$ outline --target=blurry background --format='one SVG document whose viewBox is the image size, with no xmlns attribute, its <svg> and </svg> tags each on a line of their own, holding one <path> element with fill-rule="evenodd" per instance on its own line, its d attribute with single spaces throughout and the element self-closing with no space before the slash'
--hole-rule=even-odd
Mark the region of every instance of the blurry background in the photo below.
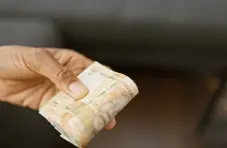
<svg viewBox="0 0 227 148">
<path fill-rule="evenodd" d="M 112 67 L 116 70 L 132 77 L 138 84 L 140 91 L 140 95 L 117 117 L 118 125 L 113 131 L 103 132 L 92 141 L 89 148 L 104 147 L 135 148 L 139 147 L 146 148 L 159 148 L 168 147 L 179 148 L 196 147 L 201 148 L 226 146 L 225 136 L 227 132 L 223 127 L 222 134 L 215 133 L 215 139 L 212 133 L 197 135 L 196 131 L 204 113 L 218 86 L 219 77 L 227 64 L 227 41 L 227 5 L 227 1 L 200 0 L 88 0 L 0 0 L 0 45 L 23 45 L 41 47 L 50 47 L 69 48 L 81 52 L 89 57 Z M 9 147 L 15 147 L 21 144 L 25 147 L 56 147 L 73 147 L 59 138 L 57 134 L 36 112 L 11 106 L 6 104 L 2 104 L 0 113 L 2 117 L 1 127 L 4 134 L 0 142 Z M 7 139 L 15 139 L 15 142 L 7 142 Z"/>
</svg>

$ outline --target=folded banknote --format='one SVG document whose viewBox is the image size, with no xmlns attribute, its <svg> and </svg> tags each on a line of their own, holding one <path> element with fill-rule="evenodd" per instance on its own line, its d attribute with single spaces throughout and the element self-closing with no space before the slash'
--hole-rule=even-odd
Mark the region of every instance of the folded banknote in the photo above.
<svg viewBox="0 0 227 148">
<path fill-rule="evenodd" d="M 87 87 L 89 89 L 89 93 L 85 97 L 80 100 L 76 100 L 61 91 L 55 96 L 40 108 L 40 114 L 46 118 L 55 128 L 57 130 L 61 133 L 61 137 L 67 141 L 78 147 L 85 147 L 94 137 L 99 132 L 130 102 L 138 93 L 138 89 L 134 81 L 125 75 L 111 70 L 108 68 L 97 62 L 95 62 L 82 72 L 78 77 Z"/>
</svg>

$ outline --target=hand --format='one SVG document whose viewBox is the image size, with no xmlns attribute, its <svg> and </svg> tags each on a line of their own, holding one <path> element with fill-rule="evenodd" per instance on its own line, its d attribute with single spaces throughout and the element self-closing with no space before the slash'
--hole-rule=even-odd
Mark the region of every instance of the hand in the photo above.
<svg viewBox="0 0 227 148">
<path fill-rule="evenodd" d="M 88 92 L 88 90 L 85 86 L 76 76 L 80 73 L 93 62 L 93 61 L 82 55 L 76 52 L 68 50 L 63 49 L 47 48 L 38 48 L 19 46 L 2 46 L 0 49 L 0 100 L 19 105 L 24 107 L 28 107 L 34 109 L 39 109 L 40 106 L 55 95 L 59 90 L 63 90 L 63 91 L 71 96 L 76 99 L 80 99 L 85 96 Z M 106 126 L 106 129 L 112 129 L 116 123 L 115 119 Z"/>
</svg>

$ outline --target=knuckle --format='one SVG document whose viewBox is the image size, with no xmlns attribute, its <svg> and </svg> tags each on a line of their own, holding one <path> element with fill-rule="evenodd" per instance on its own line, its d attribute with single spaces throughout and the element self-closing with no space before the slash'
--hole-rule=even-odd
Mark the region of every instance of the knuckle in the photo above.
<svg viewBox="0 0 227 148">
<path fill-rule="evenodd" d="M 33 52 L 33 56 L 31 57 L 36 58 L 34 59 L 38 62 L 43 62 L 47 56 L 48 55 L 46 51 L 44 49 L 38 48 L 36 49 L 34 49 Z"/>
<path fill-rule="evenodd" d="M 42 48 L 35 48 L 33 51 L 36 56 L 42 56 L 48 52 Z"/>
<path fill-rule="evenodd" d="M 72 76 L 72 72 L 68 69 L 62 66 L 59 66 L 54 69 L 56 75 L 56 79 L 61 80 L 67 79 L 68 78 Z"/>
<path fill-rule="evenodd" d="M 41 72 L 42 67 L 44 64 L 45 62 L 46 64 L 46 60 L 48 57 L 48 55 L 45 50 L 44 50 L 40 48 L 36 48 L 32 49 L 30 50 L 32 51 L 26 52 L 26 56 L 24 56 L 25 61 L 27 62 L 27 65 L 32 71 L 39 72 L 37 73 Z"/>
</svg>

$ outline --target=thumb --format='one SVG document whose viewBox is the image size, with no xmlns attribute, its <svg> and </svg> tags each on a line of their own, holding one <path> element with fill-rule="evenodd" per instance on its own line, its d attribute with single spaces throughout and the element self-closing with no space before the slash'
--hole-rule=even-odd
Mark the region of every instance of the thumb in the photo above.
<svg viewBox="0 0 227 148">
<path fill-rule="evenodd" d="M 50 79 L 57 87 L 59 89 L 63 91 L 75 99 L 80 99 L 86 96 L 88 92 L 88 90 L 86 86 L 74 75 L 72 71 L 67 68 L 63 66 L 48 52 L 41 52 L 42 56 L 35 56 L 37 57 L 41 57 L 41 60 L 36 60 L 37 62 L 35 68 L 37 72 L 38 69 L 38 73 Z"/>
</svg>

